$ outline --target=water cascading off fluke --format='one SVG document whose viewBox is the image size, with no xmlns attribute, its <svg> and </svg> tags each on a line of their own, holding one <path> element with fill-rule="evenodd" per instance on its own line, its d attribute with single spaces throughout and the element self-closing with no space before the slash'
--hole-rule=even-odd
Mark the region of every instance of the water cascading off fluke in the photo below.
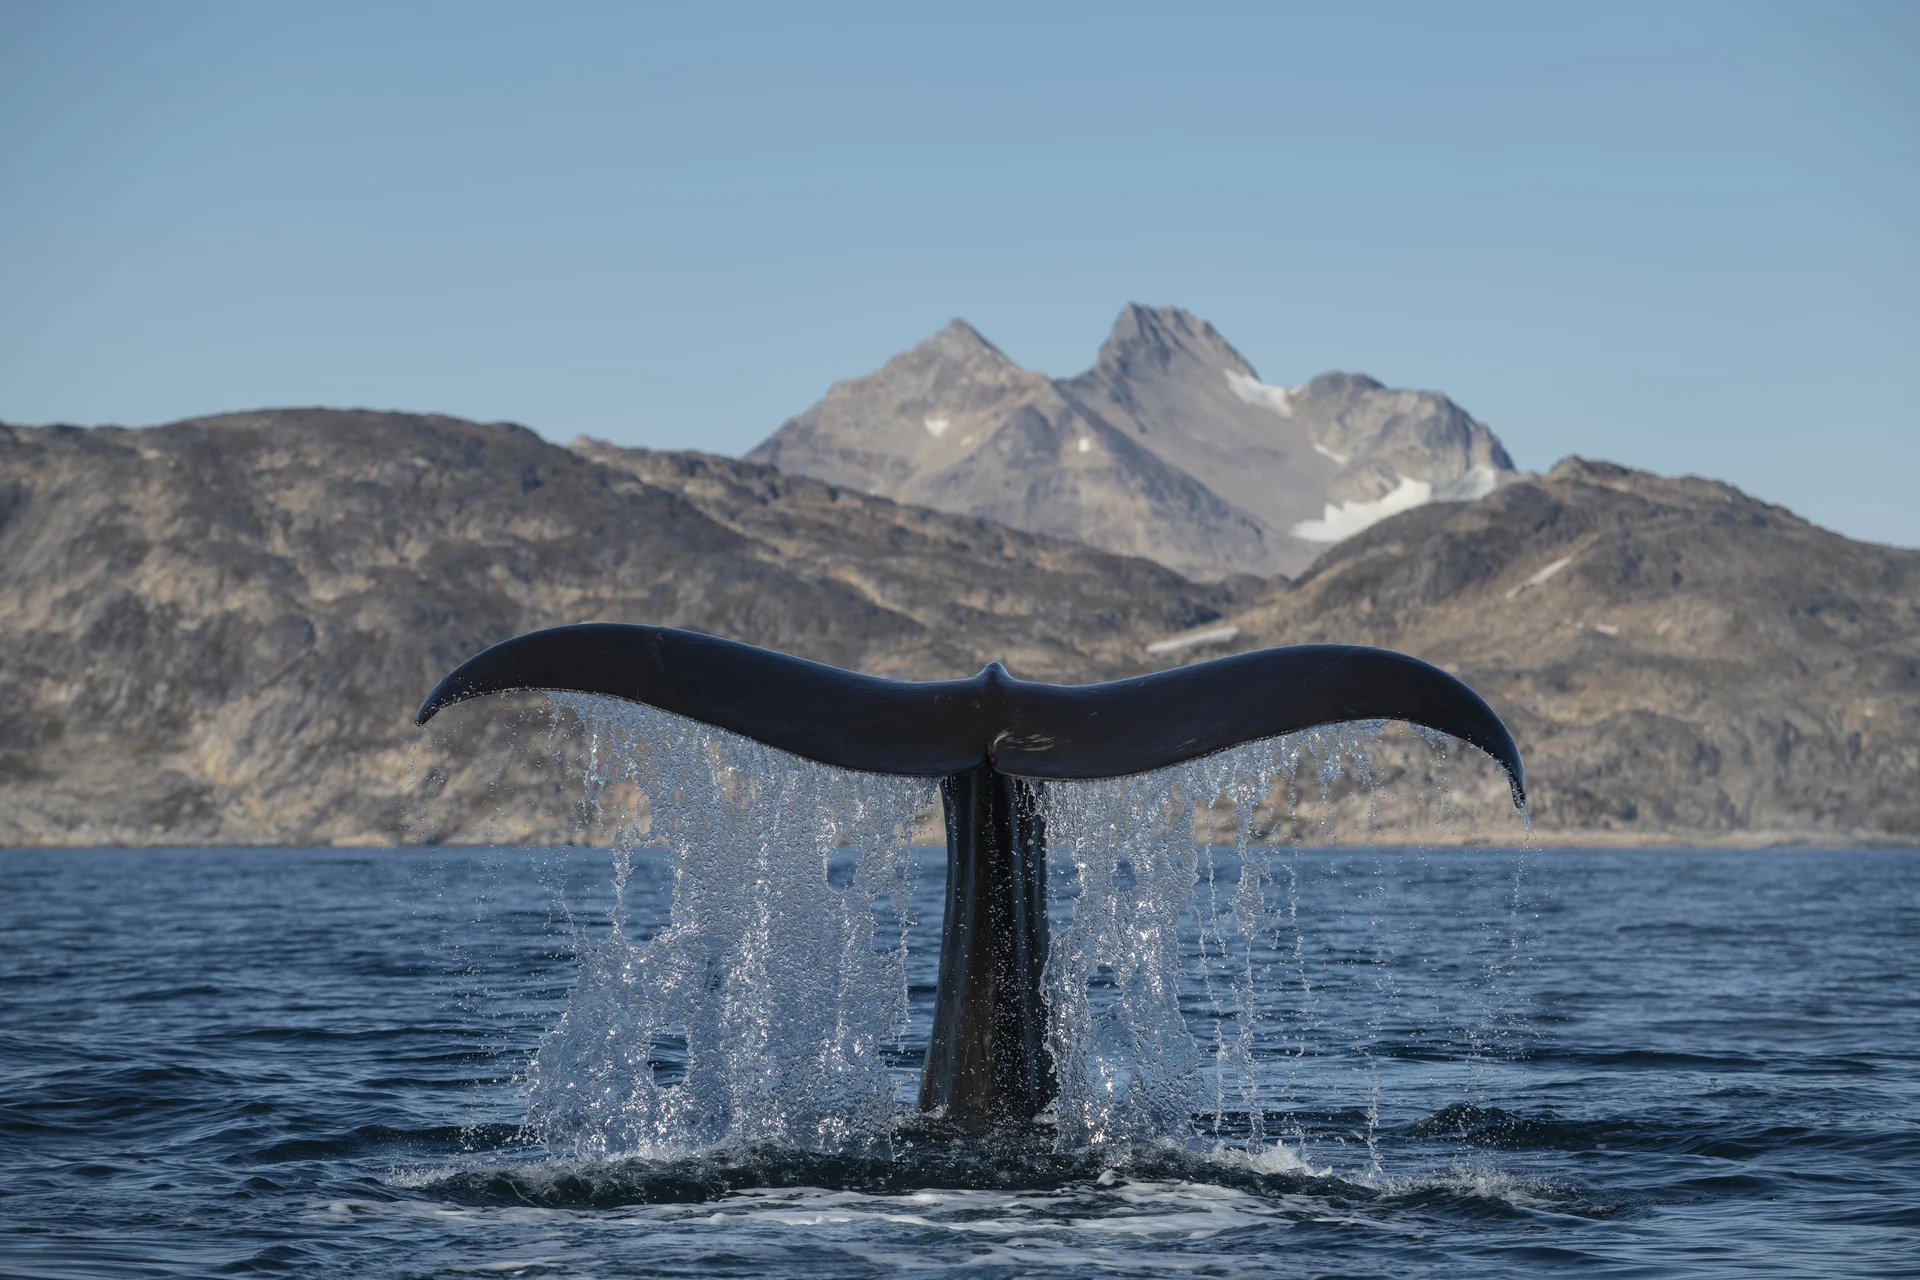
<svg viewBox="0 0 1920 1280">
<path fill-rule="evenodd" d="M 1356 720 L 1400 720 L 1450 734 L 1486 751 L 1506 771 L 1516 806 L 1524 801 L 1524 775 L 1515 742 L 1494 711 L 1464 682 L 1436 667 L 1393 651 L 1342 645 L 1302 645 L 1261 650 L 1110 683 L 1065 687 L 1014 679 L 997 662 L 965 681 L 903 682 L 868 676 L 709 635 L 643 625 L 594 623 L 538 631 L 494 645 L 447 674 L 417 712 L 420 725 L 447 706 L 498 691 L 557 691 L 604 695 L 655 707 L 823 764 L 870 773 L 940 778 L 949 865 L 934 1025 L 922 1078 L 919 1104 L 967 1127 L 1028 1120 L 1046 1108 L 1055 1094 L 1041 984 L 1047 956 L 1046 839 L 1040 792 L 1047 780 L 1090 780 L 1144 773 L 1247 743 L 1321 725 Z"/>
</svg>

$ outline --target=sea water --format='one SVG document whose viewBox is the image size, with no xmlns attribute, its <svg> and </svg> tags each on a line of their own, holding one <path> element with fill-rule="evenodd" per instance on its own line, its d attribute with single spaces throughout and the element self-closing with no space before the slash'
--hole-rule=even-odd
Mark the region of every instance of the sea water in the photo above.
<svg viewBox="0 0 1920 1280">
<path fill-rule="evenodd" d="M 7 850 L 0 868 L 0 1274 L 191 1275 L 268 1271 L 368 1275 L 859 1275 L 962 1268 L 977 1274 L 1920 1273 L 1920 998 L 1920 862 L 1909 852 L 1380 848 L 1364 844 L 1375 729 L 1346 728 L 1249 747 L 1143 779 L 1048 786 L 1051 1046 L 1062 1089 L 1053 1111 L 1020 1140 L 985 1144 L 915 1128 L 911 1109 L 936 976 L 944 849 L 924 843 L 933 784 L 826 771 L 666 716 L 579 702 L 568 730 L 592 849 Z"/>
</svg>

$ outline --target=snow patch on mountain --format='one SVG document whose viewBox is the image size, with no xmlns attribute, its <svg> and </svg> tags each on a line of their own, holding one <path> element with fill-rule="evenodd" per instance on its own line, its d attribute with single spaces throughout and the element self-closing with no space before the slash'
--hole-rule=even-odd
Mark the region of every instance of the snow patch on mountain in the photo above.
<svg viewBox="0 0 1920 1280">
<path fill-rule="evenodd" d="M 1392 491 L 1375 500 L 1351 500 L 1337 505 L 1328 502 L 1320 519 L 1302 521 L 1291 526 L 1293 535 L 1311 543 L 1335 543 L 1351 537 L 1387 517 L 1433 502 L 1468 502 L 1484 497 L 1498 486 L 1498 477 L 1490 467 L 1475 467 L 1456 480 L 1437 488 L 1427 482 L 1403 476 Z"/>
<path fill-rule="evenodd" d="M 1571 563 L 1574 557 L 1570 555 L 1554 560 L 1518 584 L 1509 589 L 1505 594 L 1507 601 L 1516 598 L 1522 591 L 1537 587 L 1546 582 Z"/>
<path fill-rule="evenodd" d="M 1340 504 L 1326 503 L 1323 518 L 1298 522 L 1291 528 L 1294 536 L 1311 543 L 1336 543 L 1354 535 L 1387 517 L 1424 505 L 1432 498 L 1433 488 L 1429 483 L 1402 476 L 1396 488 L 1375 501 L 1351 500 Z"/>
<path fill-rule="evenodd" d="M 1245 403 L 1269 409 L 1283 417 L 1292 417 L 1292 389 L 1262 383 L 1257 378 L 1231 370 L 1225 370 L 1225 379 L 1233 394 Z"/>
<path fill-rule="evenodd" d="M 1489 466 L 1475 466 L 1458 479 L 1439 487 L 1432 496 L 1432 501 L 1451 502 L 1464 502 L 1475 501 L 1493 492 L 1499 482 L 1497 473 Z"/>
<path fill-rule="evenodd" d="M 1197 647 L 1223 643 L 1233 640 L 1241 633 L 1237 625 L 1225 625 L 1153 642 L 1144 647 L 1147 654 L 1158 657 Z"/>
</svg>

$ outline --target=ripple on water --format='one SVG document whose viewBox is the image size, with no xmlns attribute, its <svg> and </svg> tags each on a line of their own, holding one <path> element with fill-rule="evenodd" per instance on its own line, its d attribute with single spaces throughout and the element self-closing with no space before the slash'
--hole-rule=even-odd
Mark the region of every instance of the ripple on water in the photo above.
<svg viewBox="0 0 1920 1280">
<path fill-rule="evenodd" d="M 840 847 L 810 843 L 763 880 L 820 906 L 812 933 L 748 957 L 772 980 L 851 940 L 874 959 L 855 984 L 807 980 L 823 1003 L 783 1021 L 776 985 L 738 989 L 709 1028 L 682 1025 L 662 984 L 616 1019 L 585 1016 L 620 974 L 582 996 L 582 960 L 614 935 L 636 953 L 677 928 L 673 851 L 633 840 L 623 850 L 0 852 L 0 1272 L 9 1275 L 882 1275 L 904 1270 L 1061 1274 L 1912 1274 L 1920 1215 L 1920 1011 L 1905 975 L 1920 968 L 1920 859 L 1897 853 L 1688 852 L 1493 852 L 1186 844 L 1145 797 L 1127 801 L 1126 859 L 1075 843 L 1054 867 L 1065 959 L 1054 980 L 1083 979 L 1072 1124 L 1108 1129 L 1097 1143 L 1051 1135 L 1012 1151 L 901 1128 L 930 1006 L 940 851 L 884 849 L 897 878 L 878 892 Z M 717 1134 L 626 1104 L 653 1084 L 656 1104 L 688 1079 L 700 1047 L 757 1037 L 735 1061 Z M 867 1127 L 822 1129 L 837 1102 L 760 1088 L 833 1053 Z M 1143 967 L 1110 963 L 1120 932 L 1165 925 L 1159 875 L 1191 868 L 1199 886 Z M 570 1078 L 614 1090 L 555 1130 L 525 1124 L 531 1090 Z M 606 1031 L 653 1019 L 647 1050 L 610 1066 L 591 1036 L 555 1039 L 563 1013 Z M 1189 1036 L 1184 1079 L 1159 1078 L 1136 1025 Z M 654 1160 L 569 1142 L 598 1132 L 672 1139 Z M 685 974 L 705 944 L 755 936 L 690 928 L 667 940 Z M 1320 759 L 1295 770 L 1303 810 L 1319 803 Z M 1062 811 L 1062 834 L 1090 832 L 1098 805 Z M 1247 806 L 1257 788 L 1213 777 Z M 735 827 L 753 853 L 767 829 Z"/>
</svg>

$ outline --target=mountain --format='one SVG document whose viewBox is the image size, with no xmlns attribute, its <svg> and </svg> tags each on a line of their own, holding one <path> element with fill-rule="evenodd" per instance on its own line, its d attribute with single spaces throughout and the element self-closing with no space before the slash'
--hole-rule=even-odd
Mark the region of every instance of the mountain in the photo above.
<svg viewBox="0 0 1920 1280">
<path fill-rule="evenodd" d="M 406 414 L 296 410 L 219 416 L 145 430 L 0 427 L 0 844 L 376 842 L 476 832 L 476 815 L 510 806 L 492 829 L 504 838 L 565 839 L 561 781 L 531 773 L 510 742 L 527 713 L 490 708 L 449 724 L 463 766 L 427 778 L 437 816 L 419 814 L 423 739 L 411 713 L 442 673 L 485 646 L 529 629 L 582 620 L 642 621 L 703 630 L 903 679 L 964 676 L 999 658 L 1028 676 L 1075 682 L 1148 667 L 1147 641 L 1219 615 L 1232 593 L 1191 583 L 1158 566 L 721 459 L 615 452 L 609 466 L 515 426 Z"/>
<path fill-rule="evenodd" d="M 573 837 L 579 788 L 553 762 L 578 745 L 537 696 L 478 700 L 414 730 L 411 711 L 443 672 L 489 643 L 534 628 L 596 618 L 691 627 L 904 679 L 961 676 L 999 658 L 1023 677 L 1085 682 L 1282 642 L 1335 641 L 1390 646 L 1450 667 L 1483 692 L 1512 727 L 1528 766 L 1533 823 L 1542 843 L 1920 843 L 1920 553 L 1850 541 L 1723 485 L 1570 458 L 1544 476 L 1515 477 L 1476 503 L 1432 503 L 1387 517 L 1330 548 L 1298 578 L 1193 583 L 1159 565 L 721 457 L 624 449 L 585 439 L 563 449 L 520 427 L 420 415 L 299 410 L 226 415 L 146 430 L 0 427 L 0 844 L 312 843 L 452 839 L 553 842 Z M 1353 831 L 1391 842 L 1435 840 L 1436 805 L 1504 815 L 1504 790 L 1481 755 L 1460 749 L 1439 772 L 1420 744 L 1390 734 L 1371 747 L 1378 804 L 1357 796 Z M 1274 797 L 1261 823 L 1310 841 L 1325 833 L 1283 830 L 1286 797 Z"/>
<path fill-rule="evenodd" d="M 1329 551 L 1305 576 L 1207 628 L 1181 655 L 1189 659 L 1282 643 L 1336 641 L 1396 648 L 1446 666 L 1484 694 L 1511 727 L 1527 759 L 1534 824 L 1549 840 L 1880 843 L 1920 837 L 1920 552 L 1851 541 L 1716 481 L 1666 478 L 1575 457 L 1471 504 L 1435 504 L 1385 520 Z M 1468 762 L 1482 789 L 1500 783 L 1475 757 Z"/>
<path fill-rule="evenodd" d="M 1387 515 L 1435 500 L 1478 498 L 1514 473 L 1510 458 L 1490 431 L 1438 393 L 1391 390 L 1364 376 L 1329 373 L 1295 389 L 1267 385 L 1213 327 L 1178 309 L 1129 306 L 1122 311 L 1092 370 L 1060 381 L 1021 369 L 965 322 L 959 320 L 868 377 L 843 382 L 746 456 L 751 461 L 945 511 L 962 513 L 1158 561 L 1196 580 L 1299 572 L 1330 544 Z"/>
<path fill-rule="evenodd" d="M 745 460 L 915 504 L 1074 540 L 1119 554 L 1149 557 L 1186 575 L 1271 572 L 1276 564 L 1269 531 L 1250 513 L 1236 509 L 1192 476 L 1167 464 L 1141 443 L 1069 398 L 1045 376 L 1020 369 L 964 322 L 956 320 L 933 338 L 896 358 L 874 376 L 835 385 L 822 403 L 785 425 Z"/>
</svg>

